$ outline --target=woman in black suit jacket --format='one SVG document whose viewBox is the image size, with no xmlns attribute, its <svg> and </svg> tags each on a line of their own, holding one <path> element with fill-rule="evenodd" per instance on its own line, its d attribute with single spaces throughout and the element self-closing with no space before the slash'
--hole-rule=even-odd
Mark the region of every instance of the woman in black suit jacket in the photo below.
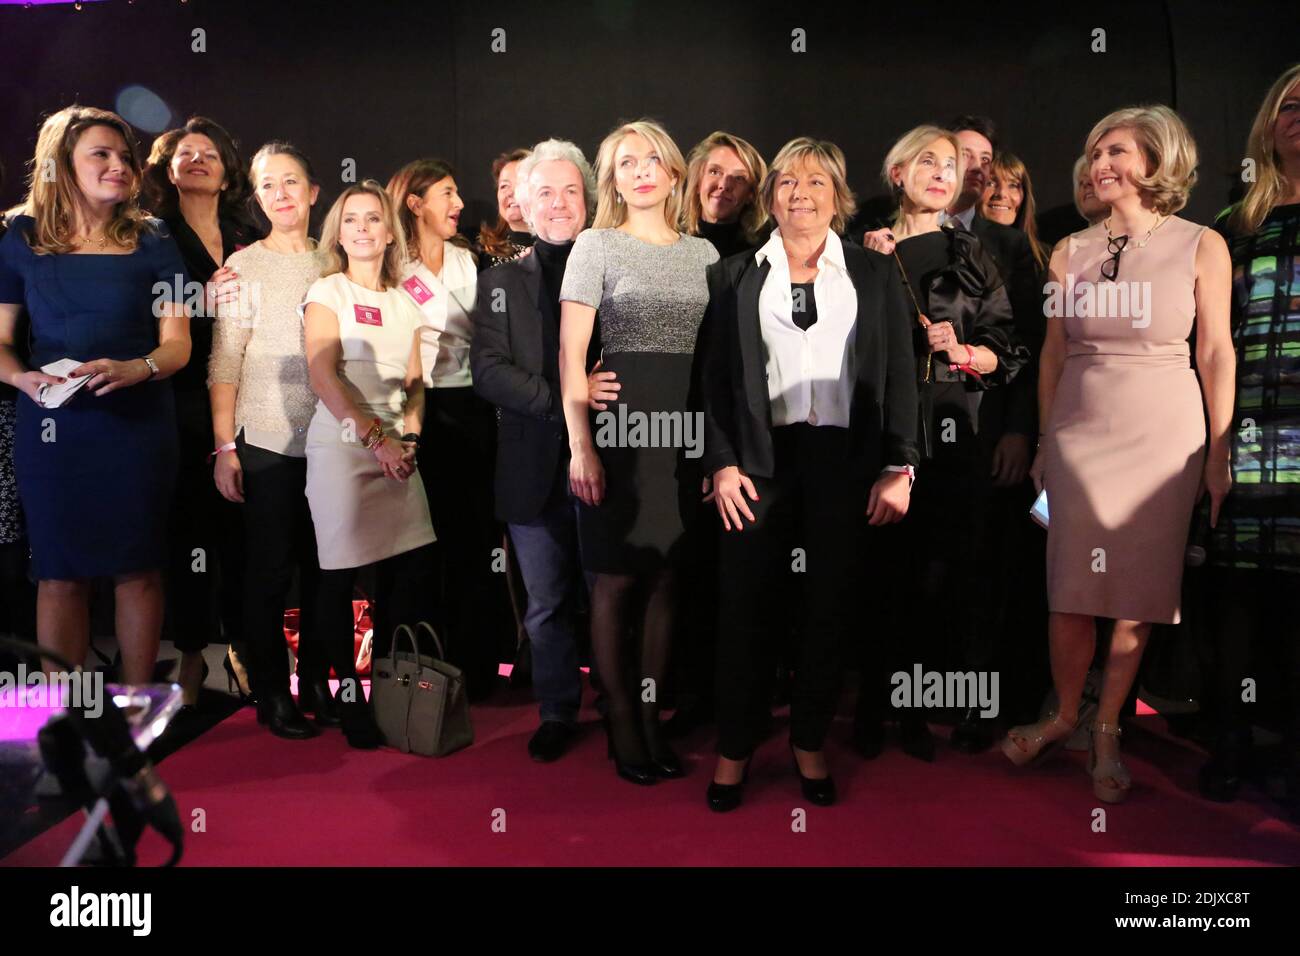
<svg viewBox="0 0 1300 956">
<path fill-rule="evenodd" d="M 850 621 L 861 516 L 866 512 L 872 525 L 893 523 L 906 514 L 914 472 L 917 401 L 909 320 L 901 285 L 891 263 L 839 238 L 854 207 L 841 150 L 831 143 L 800 138 L 785 144 L 761 186 L 761 200 L 778 225 L 768 242 L 755 253 L 720 261 L 710 272 L 710 302 L 697 352 L 697 381 L 705 422 L 704 472 L 712 478 L 711 500 L 722 518 L 717 709 L 720 756 L 707 798 L 716 812 L 738 807 L 747 762 L 766 729 L 783 582 L 805 586 L 803 634 L 792 697 L 791 748 L 806 799 L 823 806 L 834 802 L 835 790 L 821 748 L 835 711 L 841 676 L 841 656 Z"/>
</svg>

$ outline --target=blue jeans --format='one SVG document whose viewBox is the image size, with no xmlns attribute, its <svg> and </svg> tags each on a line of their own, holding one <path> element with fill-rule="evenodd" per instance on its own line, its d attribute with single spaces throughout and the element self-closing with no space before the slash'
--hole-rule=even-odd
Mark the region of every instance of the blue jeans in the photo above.
<svg viewBox="0 0 1300 956">
<path fill-rule="evenodd" d="M 532 681 L 540 706 L 541 720 L 576 724 L 581 698 L 581 678 L 577 659 L 572 594 L 579 558 L 575 505 L 564 487 L 551 497 L 543 512 L 532 523 L 507 525 L 528 596 L 524 623 L 531 645 L 533 669 Z"/>
</svg>

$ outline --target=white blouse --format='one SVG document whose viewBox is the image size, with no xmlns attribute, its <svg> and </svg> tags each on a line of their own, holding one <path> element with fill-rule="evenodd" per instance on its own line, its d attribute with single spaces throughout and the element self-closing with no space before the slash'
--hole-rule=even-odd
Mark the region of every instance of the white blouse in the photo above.
<svg viewBox="0 0 1300 956">
<path fill-rule="evenodd" d="M 825 248 L 818 260 L 813 289 L 817 321 L 805 331 L 794 323 L 790 271 L 779 228 L 754 255 L 759 265 L 767 258 L 771 266 L 759 296 L 760 330 L 765 352 L 765 366 L 773 427 L 805 422 L 817 426 L 848 427 L 856 372 L 853 347 L 858 305 L 856 292 L 846 266 L 839 236 L 829 232 Z"/>
<path fill-rule="evenodd" d="M 477 289 L 477 270 L 471 252 L 448 241 L 444 247 L 443 271 L 437 277 L 418 259 L 409 263 L 404 271 L 401 287 L 419 309 L 424 319 L 421 335 L 421 357 L 426 387 L 469 387 L 472 383 L 470 364 L 470 346 L 473 335 L 472 315 Z"/>
</svg>

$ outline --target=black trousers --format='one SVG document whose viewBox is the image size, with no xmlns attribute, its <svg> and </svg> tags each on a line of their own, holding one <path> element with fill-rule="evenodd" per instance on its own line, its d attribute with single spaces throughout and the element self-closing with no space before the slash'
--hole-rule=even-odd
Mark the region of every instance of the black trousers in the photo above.
<svg viewBox="0 0 1300 956">
<path fill-rule="evenodd" d="M 502 528 L 495 520 L 493 498 L 496 424 L 494 410 L 468 387 L 426 389 L 425 430 L 418 465 L 428 499 L 432 522 L 438 539 L 434 546 L 436 629 L 447 645 L 448 659 L 465 672 L 467 686 L 474 697 L 487 693 L 495 683 L 501 658 L 513 659 L 517 637 L 504 569 L 494 573 L 494 550 L 502 547 Z"/>
<path fill-rule="evenodd" d="M 720 628 L 718 640 L 716 710 L 721 756 L 742 760 L 752 753 L 769 723 L 771 692 L 778 652 L 788 628 L 784 624 L 785 597 L 799 587 L 804 591 L 802 632 L 791 699 L 791 744 L 805 751 L 820 751 L 834 716 L 842 678 L 843 657 L 852 629 L 853 596 L 864 588 L 856 573 L 861 523 L 869 492 L 864 482 L 848 475 L 849 434 L 847 429 L 800 424 L 774 428 L 775 472 L 773 478 L 752 477 L 759 500 L 747 502 L 757 521 L 740 531 L 720 531 Z"/>
<path fill-rule="evenodd" d="M 298 672 L 300 679 L 314 679 L 329 673 L 315 616 L 320 576 L 313 525 L 305 493 L 306 459 L 286 456 L 246 444 L 241 433 L 237 440 L 237 450 L 244 473 L 244 523 L 247 552 L 245 571 L 245 632 L 252 658 L 250 676 L 255 695 L 289 690 L 288 654 L 284 634 L 284 612 L 297 570 L 300 617 Z"/>
<path fill-rule="evenodd" d="M 199 651 L 212 642 L 244 640 L 243 582 L 244 558 L 243 527 L 238 505 L 226 500 L 215 487 L 212 463 L 207 459 L 212 449 L 212 417 L 206 393 L 177 390 L 176 399 L 180 456 L 175 495 L 170 518 L 165 632 L 181 652 Z"/>
<path fill-rule="evenodd" d="M 420 621 L 432 622 L 434 609 L 435 558 L 434 545 L 427 545 L 388 558 L 375 564 L 375 592 L 372 596 L 373 658 L 384 656 L 390 648 L 394 630 L 401 623 L 412 627 Z M 354 624 L 352 600 L 360 568 L 321 570 L 316 603 L 316 619 L 320 630 L 325 658 L 341 681 L 356 678 Z M 420 642 L 419 651 L 434 654 L 436 650 Z"/>
</svg>

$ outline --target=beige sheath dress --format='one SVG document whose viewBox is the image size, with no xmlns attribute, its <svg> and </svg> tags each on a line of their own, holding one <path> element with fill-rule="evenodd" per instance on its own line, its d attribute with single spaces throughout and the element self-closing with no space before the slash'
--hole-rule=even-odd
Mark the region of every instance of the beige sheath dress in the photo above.
<svg viewBox="0 0 1300 956">
<path fill-rule="evenodd" d="M 375 417 L 381 420 L 386 434 L 397 439 L 402 435 L 406 370 L 423 316 L 400 287 L 377 292 L 351 282 L 340 272 L 318 279 L 309 289 L 304 303 L 320 303 L 337 315 L 342 353 L 339 375 L 367 419 L 344 428 L 322 401 L 318 403 L 307 433 L 307 494 L 316 534 L 320 567 L 324 570 L 361 567 L 433 542 L 435 538 L 423 485 L 418 470 L 405 482 L 386 477 L 373 453 L 360 444 Z"/>
<path fill-rule="evenodd" d="M 1195 255 L 1204 227 L 1174 216 L 1161 225 L 1141 249 L 1132 237 L 1121 255 L 1115 283 L 1103 280 L 1099 269 L 1109 257 L 1107 231 L 1102 223 L 1070 236 L 1063 288 L 1047 321 L 1065 321 L 1066 358 L 1043 440 L 1044 478 L 1050 513 L 1046 556 L 1050 610 L 1153 623 L 1179 622 L 1181 582 L 1190 523 L 1203 467 L 1206 433 L 1201 389 L 1190 363 L 1189 339 L 1195 319 Z"/>
</svg>

